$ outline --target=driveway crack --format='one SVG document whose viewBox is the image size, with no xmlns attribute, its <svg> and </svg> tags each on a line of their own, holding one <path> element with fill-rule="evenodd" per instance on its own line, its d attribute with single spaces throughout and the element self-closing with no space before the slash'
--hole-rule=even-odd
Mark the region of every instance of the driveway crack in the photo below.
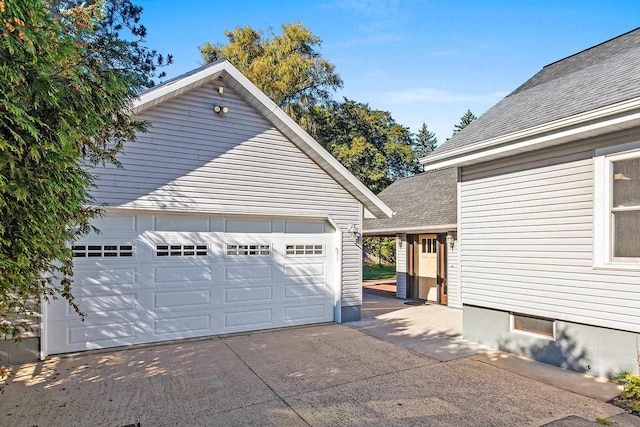
<svg viewBox="0 0 640 427">
<path fill-rule="evenodd" d="M 289 404 L 278 392 L 274 389 L 250 366 L 246 362 L 235 350 L 228 345 L 225 339 L 221 340 L 224 344 L 253 374 L 267 387 L 277 396 L 280 401 L 301 419 L 306 425 L 311 426 L 311 424 L 299 413 L 292 407 Z"/>
</svg>

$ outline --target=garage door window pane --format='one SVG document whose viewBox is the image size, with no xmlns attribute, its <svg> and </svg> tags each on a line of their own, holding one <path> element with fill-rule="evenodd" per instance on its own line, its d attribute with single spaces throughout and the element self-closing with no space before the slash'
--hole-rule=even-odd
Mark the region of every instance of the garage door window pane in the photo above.
<svg viewBox="0 0 640 427">
<path fill-rule="evenodd" d="M 263 245 L 255 244 L 249 245 L 231 244 L 227 244 L 226 248 L 226 252 L 227 256 L 266 256 L 271 255 L 271 245 Z"/>
<path fill-rule="evenodd" d="M 105 257 L 133 257 L 133 245 L 116 245 L 112 244 L 102 245 L 97 245 L 72 245 L 73 257 L 81 258 L 88 257 L 94 258 Z"/>
<path fill-rule="evenodd" d="M 168 256 L 173 257 L 196 256 L 206 256 L 207 252 L 206 245 L 183 244 L 165 244 L 161 245 L 156 245 L 156 256 L 161 257 L 166 257 Z"/>
<path fill-rule="evenodd" d="M 300 255 L 323 255 L 324 251 L 323 250 L 323 245 L 317 245 L 311 244 L 307 245 L 303 244 L 286 244 L 285 247 L 285 253 L 287 256 Z"/>
</svg>

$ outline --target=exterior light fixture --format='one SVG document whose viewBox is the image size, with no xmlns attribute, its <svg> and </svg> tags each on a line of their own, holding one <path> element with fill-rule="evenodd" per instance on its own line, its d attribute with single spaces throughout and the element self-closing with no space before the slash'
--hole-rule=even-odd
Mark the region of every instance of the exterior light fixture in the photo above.
<svg viewBox="0 0 640 427">
<path fill-rule="evenodd" d="M 218 114 L 226 114 L 229 110 L 227 106 L 215 105 L 212 110 Z"/>
<path fill-rule="evenodd" d="M 446 237 L 446 242 L 450 250 L 453 250 L 455 243 L 455 239 L 453 235 L 449 234 Z"/>
</svg>

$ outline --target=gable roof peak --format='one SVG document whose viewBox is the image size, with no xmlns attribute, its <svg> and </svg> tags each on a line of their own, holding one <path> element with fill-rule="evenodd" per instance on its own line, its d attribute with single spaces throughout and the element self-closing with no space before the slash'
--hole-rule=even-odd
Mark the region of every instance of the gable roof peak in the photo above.
<svg viewBox="0 0 640 427">
<path fill-rule="evenodd" d="M 227 60 L 219 60 L 188 72 L 166 82 L 139 95 L 133 106 L 133 114 L 138 114 L 202 86 L 220 77 L 229 87 L 234 92 L 257 111 L 269 122 L 303 152 L 365 207 L 370 212 L 379 218 L 392 216 L 393 211 L 377 197 L 339 162 L 245 76 Z"/>
</svg>

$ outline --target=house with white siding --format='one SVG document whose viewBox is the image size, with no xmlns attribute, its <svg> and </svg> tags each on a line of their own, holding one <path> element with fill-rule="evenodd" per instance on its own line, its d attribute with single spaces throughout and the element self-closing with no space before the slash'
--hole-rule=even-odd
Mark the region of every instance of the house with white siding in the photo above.
<svg viewBox="0 0 640 427">
<path fill-rule="evenodd" d="M 638 374 L 640 346 L 640 29 L 635 30 L 546 66 L 482 116 L 421 161 L 427 171 L 453 166 L 459 170 L 458 193 L 459 280 L 461 285 L 465 338 L 542 361 L 604 378 L 624 370 Z"/>
<path fill-rule="evenodd" d="M 136 141 L 126 145 L 119 157 L 122 169 L 111 165 L 91 167 L 96 179 L 93 194 L 98 205 L 106 204 L 106 215 L 93 223 L 102 232 L 73 243 L 75 301 L 86 315 L 83 321 L 63 299 L 43 304 L 39 344 L 40 356 L 178 339 L 322 322 L 359 320 L 362 297 L 361 284 L 362 270 L 359 240 L 364 210 L 378 218 L 389 217 L 392 211 L 362 184 L 230 63 L 223 60 L 200 68 L 142 93 L 132 109 L 137 119 L 149 122 L 148 132 L 139 134 Z"/>
<path fill-rule="evenodd" d="M 396 241 L 396 297 L 403 299 L 423 300 L 461 309 L 460 289 L 457 275 L 457 168 L 449 168 L 442 170 L 426 172 L 410 177 L 399 179 L 378 194 L 379 198 L 395 212 L 391 218 L 365 218 L 364 223 L 363 235 L 367 237 L 394 237 Z"/>
</svg>

